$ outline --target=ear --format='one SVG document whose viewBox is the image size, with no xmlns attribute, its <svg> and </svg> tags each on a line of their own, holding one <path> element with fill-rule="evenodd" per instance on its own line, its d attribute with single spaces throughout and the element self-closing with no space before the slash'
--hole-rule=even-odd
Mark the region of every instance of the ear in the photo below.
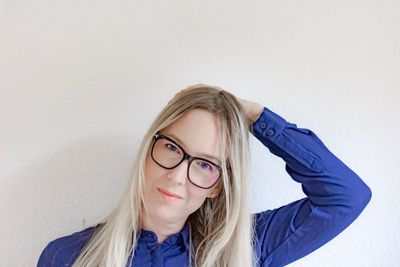
<svg viewBox="0 0 400 267">
<path fill-rule="evenodd" d="M 212 191 L 209 193 L 208 197 L 210 198 L 214 198 L 218 197 L 222 189 L 222 184 L 218 184 L 218 185 L 214 187 Z"/>
</svg>

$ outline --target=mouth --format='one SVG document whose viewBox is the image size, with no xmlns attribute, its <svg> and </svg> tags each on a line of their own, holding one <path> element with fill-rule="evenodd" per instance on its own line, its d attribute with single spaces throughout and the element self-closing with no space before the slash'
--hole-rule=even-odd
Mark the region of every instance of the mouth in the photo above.
<svg viewBox="0 0 400 267">
<path fill-rule="evenodd" d="M 162 196 L 168 199 L 174 200 L 183 199 L 182 197 L 178 195 L 165 190 L 163 190 L 159 188 L 157 188 L 157 189 Z"/>
</svg>

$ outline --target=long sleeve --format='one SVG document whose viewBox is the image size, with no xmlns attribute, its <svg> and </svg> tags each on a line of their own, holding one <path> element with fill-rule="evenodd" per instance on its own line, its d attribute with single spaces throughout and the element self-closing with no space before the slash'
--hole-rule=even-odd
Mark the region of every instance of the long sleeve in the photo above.
<svg viewBox="0 0 400 267">
<path fill-rule="evenodd" d="M 359 176 L 334 155 L 310 129 L 299 128 L 265 107 L 259 118 L 252 126 L 251 133 L 268 148 L 271 153 L 282 158 L 285 162 L 285 169 L 292 179 L 301 184 L 303 192 L 308 196 L 281 207 L 255 214 L 256 239 L 255 250 L 259 259 L 258 266 L 283 266 L 302 258 L 331 240 L 345 229 L 359 216 L 371 199 L 372 193 L 369 187 L 361 180 Z"/>
<path fill-rule="evenodd" d="M 60 237 L 48 243 L 40 255 L 38 260 L 37 267 L 48 267 L 71 266 L 78 256 L 81 250 L 85 244 L 91 236 L 95 228 L 93 227 L 89 227 L 85 229 L 67 236 Z"/>
</svg>

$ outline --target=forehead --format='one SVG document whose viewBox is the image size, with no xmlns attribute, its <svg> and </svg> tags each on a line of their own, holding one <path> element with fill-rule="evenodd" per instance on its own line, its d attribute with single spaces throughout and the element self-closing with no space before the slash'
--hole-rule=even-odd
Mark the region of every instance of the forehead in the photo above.
<svg viewBox="0 0 400 267">
<path fill-rule="evenodd" d="M 208 111 L 198 109 L 194 109 L 187 112 L 180 118 L 171 125 L 160 131 L 160 133 L 169 137 L 175 141 L 185 149 L 185 151 L 193 156 L 196 156 L 210 159 L 220 165 L 220 134 L 219 121 L 217 117 Z"/>
</svg>

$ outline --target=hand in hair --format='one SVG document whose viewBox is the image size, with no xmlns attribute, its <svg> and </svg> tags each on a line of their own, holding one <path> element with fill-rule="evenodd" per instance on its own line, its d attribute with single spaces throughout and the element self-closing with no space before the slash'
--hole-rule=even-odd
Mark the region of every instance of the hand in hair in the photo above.
<svg viewBox="0 0 400 267">
<path fill-rule="evenodd" d="M 250 123 L 251 124 L 253 124 L 258 119 L 264 108 L 262 104 L 247 100 L 236 97 L 236 98 L 244 109 L 246 116 Z M 176 93 L 176 95 L 182 92 L 187 91 L 202 85 L 206 86 L 208 85 L 202 84 L 196 84 L 183 89 Z"/>
<path fill-rule="evenodd" d="M 258 103 L 251 101 L 243 99 L 236 97 L 243 108 L 246 114 L 247 119 L 249 120 L 250 124 L 252 124 L 257 121 L 264 108 L 264 106 Z"/>
</svg>

